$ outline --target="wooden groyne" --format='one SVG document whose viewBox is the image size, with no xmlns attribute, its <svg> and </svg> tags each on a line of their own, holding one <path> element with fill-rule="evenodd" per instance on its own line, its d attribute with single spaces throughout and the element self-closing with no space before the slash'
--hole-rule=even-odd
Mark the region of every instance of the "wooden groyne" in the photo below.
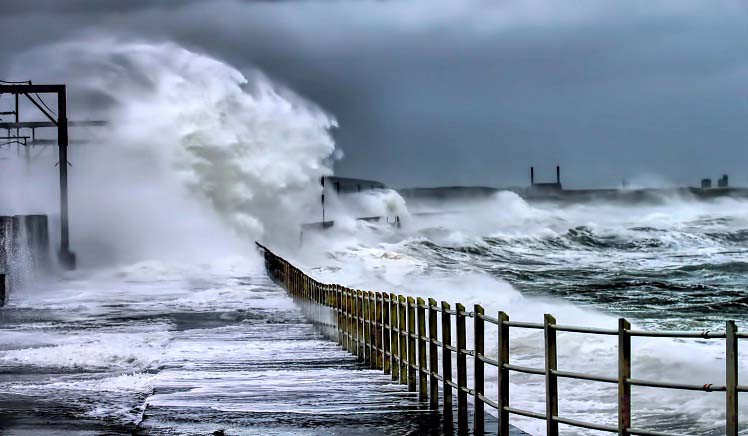
<svg viewBox="0 0 748 436">
<path fill-rule="evenodd" d="M 547 435 L 558 436 L 560 424 L 627 435 L 661 436 L 670 434 L 631 426 L 631 387 L 636 386 L 708 392 L 723 392 L 725 397 L 725 435 L 738 435 L 738 392 L 748 392 L 748 386 L 738 385 L 738 341 L 748 335 L 738 331 L 734 321 L 727 321 L 725 331 L 654 331 L 632 330 L 629 322 L 621 317 L 617 329 L 605 329 L 557 324 L 553 315 L 545 314 L 543 323 L 514 322 L 503 311 L 492 317 L 477 303 L 470 312 L 460 302 L 451 307 L 449 302 L 418 298 L 391 293 L 355 290 L 340 285 L 320 283 L 259 243 L 258 247 L 264 254 L 268 275 L 291 294 L 294 299 L 305 307 L 309 317 L 326 336 L 373 368 L 380 369 L 400 383 L 405 384 L 433 409 L 450 416 L 455 409 L 459 429 L 466 430 L 470 427 L 469 412 L 472 407 L 472 429 L 475 434 L 485 434 L 485 406 L 497 410 L 499 435 L 509 435 L 510 416 L 517 415 L 546 421 Z M 631 341 L 632 337 L 689 338 L 725 341 L 726 376 L 724 385 L 677 383 L 631 378 Z M 618 385 L 617 426 L 612 426 L 566 418 L 558 414 L 558 378 L 576 379 Z M 556 332 L 614 336 L 618 338 L 617 377 L 558 370 Z M 509 381 L 510 371 L 544 376 L 545 382 L 546 413 L 539 413 L 513 407 L 510 402 Z M 534 329 L 544 331 L 545 364 L 543 368 L 531 368 L 510 363 L 509 343 L 510 329 Z M 486 326 L 498 329 L 498 357 L 494 359 L 484 355 Z M 486 396 L 484 375 L 488 369 L 497 373 L 498 396 L 496 402 Z M 468 345 L 467 322 L 473 323 L 474 340 Z M 472 368 L 474 383 L 468 387 L 468 364 Z M 453 362 L 456 366 L 456 379 L 453 379 Z M 454 316 L 456 329 L 451 330 Z"/>
</svg>

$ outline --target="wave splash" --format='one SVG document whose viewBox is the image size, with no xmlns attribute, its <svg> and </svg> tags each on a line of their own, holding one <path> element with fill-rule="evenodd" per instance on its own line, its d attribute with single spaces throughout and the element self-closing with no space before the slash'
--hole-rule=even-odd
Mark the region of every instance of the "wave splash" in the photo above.
<svg viewBox="0 0 748 436">
<path fill-rule="evenodd" d="M 73 210 L 83 217 L 80 227 L 89 235 L 95 233 L 96 223 L 86 221 L 85 214 L 102 212 L 123 231 L 108 234 L 123 233 L 129 238 L 143 237 L 124 221 L 138 215 L 140 228 L 157 227 L 147 237 L 159 232 L 168 234 L 183 221 L 202 215 L 205 221 L 195 228 L 180 228 L 181 238 L 175 236 L 175 244 L 185 244 L 186 234 L 221 232 L 206 223 L 216 217 L 249 240 L 273 235 L 275 240 L 287 234 L 286 228 L 296 228 L 317 205 L 321 176 L 332 174 L 332 162 L 340 156 L 330 132 L 337 124 L 335 118 L 291 91 L 273 82 L 257 70 L 243 72 L 219 60 L 170 43 L 127 42 L 105 37 L 62 42 L 37 48 L 16 59 L 13 77 L 27 77 L 30 71 L 35 82 L 63 82 L 68 84 L 72 109 L 78 110 L 70 119 L 108 119 L 109 126 L 94 137 L 98 146 L 79 151 L 71 150 L 73 165 L 71 187 Z M 168 215 L 168 219 L 151 219 L 153 215 Z"/>
</svg>

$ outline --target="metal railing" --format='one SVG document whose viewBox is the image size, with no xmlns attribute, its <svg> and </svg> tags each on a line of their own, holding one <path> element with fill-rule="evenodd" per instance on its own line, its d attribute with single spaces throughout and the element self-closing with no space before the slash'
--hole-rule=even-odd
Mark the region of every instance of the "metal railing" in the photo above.
<svg viewBox="0 0 748 436">
<path fill-rule="evenodd" d="M 493 317 L 485 314 L 483 307 L 476 304 L 470 313 L 458 302 L 453 310 L 446 301 L 408 297 L 394 293 L 363 291 L 317 281 L 258 243 L 258 247 L 263 251 L 269 276 L 287 290 L 294 299 L 306 305 L 306 310 L 316 311 L 309 316 L 327 336 L 373 368 L 381 369 L 394 380 L 406 385 L 434 410 L 439 410 L 439 386 L 442 391 L 442 410 L 445 415 L 453 414 L 455 393 L 458 426 L 462 429 L 469 427 L 469 409 L 472 405 L 473 433 L 482 435 L 485 430 L 485 405 L 497 410 L 499 435 L 509 435 L 509 416 L 517 415 L 546 421 L 547 436 L 559 435 L 559 424 L 627 435 L 672 435 L 631 426 L 631 386 L 639 386 L 709 392 L 725 392 L 726 436 L 738 435 L 738 393 L 748 391 L 748 386 L 738 385 L 738 338 L 748 338 L 748 334 L 738 332 L 734 321 L 727 321 L 725 332 L 651 331 L 632 330 L 628 321 L 619 318 L 618 329 L 607 329 L 559 325 L 552 315 L 545 314 L 543 323 L 513 322 L 504 311 Z M 726 376 L 724 385 L 675 383 L 631 378 L 631 337 L 726 339 Z M 558 378 L 576 379 L 618 385 L 618 424 L 614 426 L 582 421 L 560 416 L 558 409 Z M 618 336 L 618 373 L 615 377 L 558 370 L 557 362 L 557 332 Z M 511 328 L 542 330 L 544 334 L 545 368 L 530 368 L 510 363 L 509 338 Z M 510 406 L 509 372 L 540 375 L 545 377 L 545 414 Z M 486 323 L 498 329 L 498 356 L 495 360 L 484 354 Z M 486 396 L 484 378 L 487 364 L 497 372 L 498 397 L 496 402 Z M 472 349 L 468 349 L 466 329 L 468 318 L 472 319 L 474 331 Z M 474 383 L 470 388 L 467 382 L 467 355 L 472 357 Z M 453 353 L 455 357 L 457 380 L 452 379 Z M 455 338 L 453 342 L 452 317 L 455 317 Z"/>
</svg>

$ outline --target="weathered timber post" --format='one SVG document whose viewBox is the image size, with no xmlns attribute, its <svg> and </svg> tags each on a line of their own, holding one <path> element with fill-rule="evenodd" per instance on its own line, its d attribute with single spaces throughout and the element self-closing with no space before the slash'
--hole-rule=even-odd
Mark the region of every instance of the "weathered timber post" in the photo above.
<svg viewBox="0 0 748 436">
<path fill-rule="evenodd" d="M 392 333 L 390 322 L 390 295 L 386 292 L 382 294 L 382 319 L 383 329 L 382 340 L 383 356 L 382 365 L 384 374 L 391 374 L 391 366 L 390 341 Z"/>
<path fill-rule="evenodd" d="M 415 301 L 413 297 L 407 297 L 406 303 L 407 305 L 407 321 L 408 355 L 407 363 L 408 369 L 408 391 L 415 392 L 417 388 L 416 367 L 416 340 L 415 305 Z"/>
<path fill-rule="evenodd" d="M 557 376 L 553 373 L 557 368 L 556 330 L 552 327 L 556 324 L 555 318 L 549 314 L 544 314 L 545 366 L 546 398 L 546 425 L 547 429 L 546 436 L 558 436 L 558 423 L 554 418 L 558 413 L 558 395 Z"/>
<path fill-rule="evenodd" d="M 457 344 L 456 351 L 458 395 L 458 428 L 462 430 L 467 428 L 468 424 L 468 394 L 465 390 L 467 387 L 467 378 L 466 355 L 464 351 L 466 348 L 466 321 L 465 308 L 461 303 L 456 303 L 456 322 Z"/>
<path fill-rule="evenodd" d="M 499 436 L 509 436 L 509 414 L 505 409 L 509 404 L 509 370 L 504 366 L 509 364 L 509 327 L 507 324 L 509 320 L 508 315 L 503 312 L 498 312 L 498 319 L 499 323 L 498 330 L 498 377 L 497 381 L 498 393 L 498 400 Z"/>
<path fill-rule="evenodd" d="M 739 428 L 738 427 L 738 349 L 737 327 L 734 321 L 727 321 L 726 324 L 726 436 L 737 436 Z"/>
<path fill-rule="evenodd" d="M 425 401 L 428 397 L 428 383 L 426 357 L 426 339 L 425 305 L 425 301 L 420 297 L 416 299 L 417 309 L 416 308 L 417 315 L 418 349 L 419 400 Z"/>
<path fill-rule="evenodd" d="M 382 342 L 383 342 L 383 331 L 384 327 L 382 322 L 383 316 L 382 294 L 376 291 L 375 296 L 375 357 L 376 355 L 374 368 L 383 369 L 383 360 L 384 350 Z"/>
<path fill-rule="evenodd" d="M 438 346 L 436 342 L 438 339 L 436 301 L 432 298 L 428 298 L 428 323 L 429 363 L 428 367 L 429 375 L 429 396 L 430 402 L 429 407 L 433 410 L 438 410 L 439 401 L 438 386 L 438 380 L 437 376 L 439 372 L 438 365 Z"/>
<path fill-rule="evenodd" d="M 401 384 L 407 384 L 408 371 L 407 362 L 407 332 L 406 309 L 406 300 L 404 296 L 398 294 L 398 305 L 399 327 L 399 343 L 400 347 L 399 356 L 400 371 L 399 369 L 400 381 Z"/>
<path fill-rule="evenodd" d="M 628 381 L 631 376 L 631 336 L 627 333 L 630 328 L 630 324 L 626 319 L 619 319 L 618 346 L 618 430 L 619 435 L 629 435 L 629 429 L 631 426 L 631 386 Z"/>
<path fill-rule="evenodd" d="M 450 383 L 452 380 L 452 363 L 450 347 L 451 347 L 451 323 L 450 304 L 442 300 L 441 305 L 442 345 L 443 391 L 443 411 L 445 416 L 451 416 L 453 408 L 452 399 L 452 387 Z"/>
<path fill-rule="evenodd" d="M 484 354 L 484 320 L 482 316 L 485 312 L 481 305 L 476 304 L 474 307 L 474 382 L 475 389 L 474 406 L 474 420 L 473 431 L 475 435 L 480 435 L 484 434 L 484 403 L 481 397 L 484 395 L 484 362 L 481 360 Z"/>
<path fill-rule="evenodd" d="M 399 380 L 400 367 L 399 356 L 400 356 L 399 351 L 400 350 L 399 343 L 399 325 L 398 310 L 399 304 L 397 295 L 391 292 L 390 297 L 390 301 L 391 345 L 391 368 L 392 380 L 397 381 Z"/>
<path fill-rule="evenodd" d="M 367 291 L 363 291 L 361 295 L 362 302 L 363 336 L 362 340 L 363 344 L 363 363 L 371 365 L 371 337 L 370 335 L 371 325 L 369 305 L 370 303 Z"/>
</svg>

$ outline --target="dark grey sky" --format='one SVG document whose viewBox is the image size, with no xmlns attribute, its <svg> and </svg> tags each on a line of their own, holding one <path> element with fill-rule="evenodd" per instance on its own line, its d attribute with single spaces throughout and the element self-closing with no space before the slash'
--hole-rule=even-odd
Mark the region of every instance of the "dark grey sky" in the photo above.
<svg viewBox="0 0 748 436">
<path fill-rule="evenodd" d="M 742 0 L 657 0 L 395 1 L 188 1 L 2 0 L 0 73 L 16 54 L 36 45 L 81 34 L 92 37 L 100 32 L 173 41 L 224 60 L 241 69 L 255 66 L 335 114 L 341 127 L 334 134 L 346 157 L 335 167 L 338 175 L 374 178 L 394 186 L 465 184 L 502 185 L 527 183 L 528 166 L 534 162 L 540 175 L 552 177 L 554 164 L 561 164 L 567 186 L 616 186 L 624 176 L 634 181 L 660 179 L 680 184 L 697 184 L 700 178 L 728 173 L 733 181 L 748 184 L 748 5 Z"/>
</svg>

